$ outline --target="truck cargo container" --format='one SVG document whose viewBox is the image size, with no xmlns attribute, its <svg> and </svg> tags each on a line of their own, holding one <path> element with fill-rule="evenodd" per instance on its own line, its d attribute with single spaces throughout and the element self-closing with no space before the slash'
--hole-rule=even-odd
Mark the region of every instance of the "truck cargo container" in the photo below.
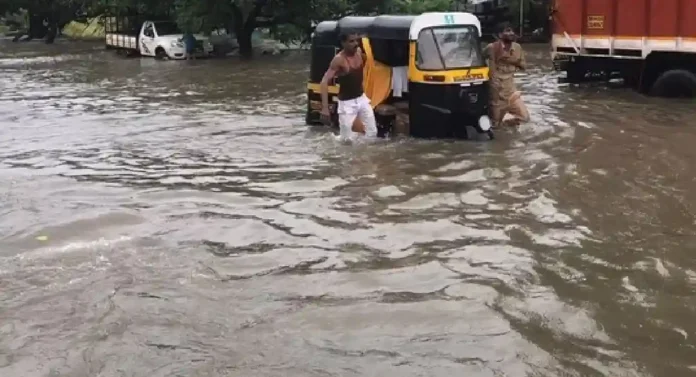
<svg viewBox="0 0 696 377">
<path fill-rule="evenodd" d="M 696 0 L 553 0 L 551 4 L 552 44 L 552 55 L 555 69 L 567 72 L 567 82 L 576 83 L 598 78 L 608 79 L 615 76 L 623 77 L 625 83 L 646 94 L 668 97 L 696 97 L 696 23 L 692 21 L 696 15 Z"/>
</svg>

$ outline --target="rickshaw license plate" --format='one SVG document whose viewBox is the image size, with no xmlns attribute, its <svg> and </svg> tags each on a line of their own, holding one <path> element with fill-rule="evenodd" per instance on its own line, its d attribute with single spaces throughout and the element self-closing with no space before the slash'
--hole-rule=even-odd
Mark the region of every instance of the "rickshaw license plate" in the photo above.
<svg viewBox="0 0 696 377">
<path fill-rule="evenodd" d="M 482 80 L 484 79 L 484 75 L 479 73 L 475 73 L 473 74 L 469 74 L 461 76 L 458 76 L 454 77 L 454 81 L 460 82 L 463 81 Z"/>
</svg>

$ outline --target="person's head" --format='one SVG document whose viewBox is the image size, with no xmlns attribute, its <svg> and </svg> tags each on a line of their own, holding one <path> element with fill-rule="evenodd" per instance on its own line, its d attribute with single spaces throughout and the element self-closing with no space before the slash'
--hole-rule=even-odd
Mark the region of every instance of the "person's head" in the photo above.
<svg viewBox="0 0 696 377">
<path fill-rule="evenodd" d="M 357 33 L 342 33 L 340 37 L 341 44 L 344 51 L 349 54 L 352 54 L 356 52 L 359 45 L 359 38 Z"/>
<path fill-rule="evenodd" d="M 504 23 L 499 26 L 498 33 L 498 37 L 504 42 L 513 42 L 516 36 L 514 31 L 512 27 L 509 23 Z"/>
</svg>

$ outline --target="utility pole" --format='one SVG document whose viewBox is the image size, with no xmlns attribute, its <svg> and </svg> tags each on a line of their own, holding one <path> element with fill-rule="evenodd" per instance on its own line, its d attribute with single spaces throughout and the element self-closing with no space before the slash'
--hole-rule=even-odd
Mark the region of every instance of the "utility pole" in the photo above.
<svg viewBox="0 0 696 377">
<path fill-rule="evenodd" d="M 520 30 L 520 32 L 519 36 L 522 37 L 523 35 L 524 29 L 523 31 L 524 25 L 524 6 L 525 0 L 518 0 L 520 1 L 519 18 L 520 26 L 519 24 Z"/>
</svg>

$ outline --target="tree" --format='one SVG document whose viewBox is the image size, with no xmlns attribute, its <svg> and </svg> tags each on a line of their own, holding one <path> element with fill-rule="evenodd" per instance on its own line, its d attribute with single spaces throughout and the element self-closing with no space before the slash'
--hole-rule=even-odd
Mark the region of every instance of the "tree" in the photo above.
<svg viewBox="0 0 696 377">
<path fill-rule="evenodd" d="M 408 14 L 418 14 L 426 12 L 439 11 L 446 11 L 453 10 L 456 1 L 450 0 L 390 0 L 387 8 L 389 13 Z"/>
<path fill-rule="evenodd" d="M 88 0 L 6 0 L 0 2 L 0 14 L 8 13 L 16 13 L 22 10 L 27 13 L 28 29 L 16 36 L 14 40 L 19 40 L 22 36 L 26 34 L 28 40 L 45 38 L 46 43 L 52 43 L 59 31 L 59 29 L 76 17 L 78 10 L 85 7 Z"/>
<path fill-rule="evenodd" d="M 22 8 L 28 10 L 30 22 L 29 38 L 42 38 L 49 34 L 50 41 L 59 27 L 75 18 L 77 9 L 86 9 L 92 14 L 101 14 L 107 8 L 120 9 L 122 13 L 134 13 L 141 17 L 167 18 L 176 21 L 182 29 L 193 32 L 201 31 L 207 34 L 217 29 L 224 28 L 227 32 L 236 36 L 240 52 L 244 57 L 252 54 L 252 34 L 259 28 L 268 28 L 274 36 L 284 41 L 307 41 L 316 23 L 349 15 L 404 14 L 417 14 L 430 11 L 444 11 L 456 9 L 465 0 L 0 0 L 0 13 L 16 10 Z M 537 3 L 549 2 L 546 0 L 508 0 L 509 5 L 507 17 L 513 20 L 517 12 L 519 1 L 533 4 L 531 8 L 538 9 Z"/>
<path fill-rule="evenodd" d="M 272 19 L 267 19 L 267 25 L 275 38 L 283 42 L 298 42 L 305 43 L 309 41 L 315 25 L 321 21 L 340 18 L 344 16 L 361 13 L 359 1 L 351 0 L 276 0 L 273 4 L 271 11 L 275 15 Z"/>
<path fill-rule="evenodd" d="M 174 0 L 174 11 L 177 23 L 182 27 L 189 30 L 198 29 L 208 33 L 217 28 L 224 27 L 228 33 L 234 33 L 238 42 L 240 53 L 246 57 L 252 54 L 252 33 L 263 24 L 263 19 L 272 5 L 272 0 Z"/>
<path fill-rule="evenodd" d="M 232 0 L 230 5 L 232 18 L 227 21 L 226 28 L 228 32 L 233 31 L 236 36 L 239 47 L 240 54 L 243 56 L 250 56 L 252 53 L 252 37 L 253 33 L 262 23 L 259 18 L 263 16 L 266 9 L 270 4 L 271 0 Z"/>
<path fill-rule="evenodd" d="M 298 35 L 308 35 L 314 22 L 352 13 L 357 4 L 368 0 L 175 0 L 175 10 L 177 22 L 183 27 L 199 28 L 205 31 L 210 31 L 221 27 L 226 29 L 228 33 L 235 34 L 241 55 L 249 57 L 252 53 L 252 36 L 254 31 L 261 27 L 269 28 L 272 32 L 286 40 L 302 37 Z"/>
</svg>

